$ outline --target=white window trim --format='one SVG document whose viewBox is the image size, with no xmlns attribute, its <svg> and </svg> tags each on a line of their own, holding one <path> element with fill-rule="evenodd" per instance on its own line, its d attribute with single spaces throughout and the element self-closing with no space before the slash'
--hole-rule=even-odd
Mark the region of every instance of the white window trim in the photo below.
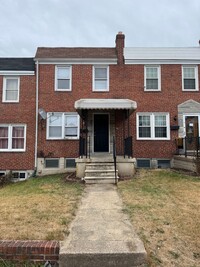
<svg viewBox="0 0 200 267">
<path fill-rule="evenodd" d="M 153 113 L 147 112 L 139 112 L 141 113 L 137 113 L 136 121 L 137 125 L 137 140 L 170 140 L 170 118 L 169 113 L 161 112 L 151 112 Z M 166 121 L 167 133 L 167 137 L 161 138 L 160 136 L 159 138 L 155 137 L 155 119 L 154 119 L 156 115 L 161 116 L 163 115 L 166 116 Z M 150 116 L 150 123 L 151 133 L 151 137 L 139 137 L 139 116 Z"/>
<path fill-rule="evenodd" d="M 149 92 L 156 92 L 161 91 L 161 66 L 159 65 L 145 65 L 144 68 L 144 91 Z M 152 68 L 150 67 L 155 68 L 157 68 L 158 72 L 158 89 L 147 89 L 146 86 L 147 86 L 146 83 L 146 77 L 147 79 L 146 74 L 146 69 L 148 68 Z"/>
<path fill-rule="evenodd" d="M 0 149 L 0 152 L 25 152 L 26 150 L 26 125 L 22 124 L 0 124 L 0 127 L 8 127 L 8 149 Z M 12 128 L 15 127 L 24 127 L 24 148 L 22 149 L 13 149 L 12 146 Z"/>
<path fill-rule="evenodd" d="M 199 91 L 199 87 L 198 72 L 198 66 L 196 65 L 182 65 L 182 91 L 192 92 L 197 91 Z M 195 68 L 195 82 L 196 88 L 194 89 L 184 89 L 184 68 Z"/>
<path fill-rule="evenodd" d="M 78 113 L 70 112 L 48 112 L 47 115 L 47 124 L 46 139 L 49 140 L 77 140 L 79 139 L 80 131 L 80 115 L 79 117 Z M 49 119 L 52 115 L 56 115 L 61 114 L 62 120 L 62 137 L 58 138 L 60 137 L 49 137 Z M 65 125 L 64 123 L 65 119 L 65 115 L 71 116 L 75 116 L 76 114 L 77 118 L 77 122 L 78 126 L 77 129 L 78 133 L 76 137 L 66 137 L 64 133 L 65 131 Z"/>
<path fill-rule="evenodd" d="M 103 65 L 94 65 L 93 68 L 93 76 L 92 74 L 93 78 L 93 84 L 92 88 L 93 92 L 108 92 L 109 90 L 109 66 Z M 106 84 L 107 88 L 103 89 L 95 89 L 95 68 L 106 68 L 107 70 L 107 82 Z"/>
<path fill-rule="evenodd" d="M 17 103 L 19 102 L 19 98 L 20 84 L 20 78 L 16 76 L 4 76 L 3 79 L 3 91 L 2 98 L 2 102 L 7 103 Z M 18 92 L 17 99 L 15 100 L 6 100 L 6 89 L 7 79 L 17 79 L 18 81 Z"/>
<path fill-rule="evenodd" d="M 21 180 L 22 181 L 27 179 L 28 177 L 28 176 L 26 171 L 12 171 L 12 175 L 14 173 L 18 173 L 19 177 L 18 175 L 18 178 L 12 178 L 13 180 L 18 179 L 16 180 Z M 19 178 L 20 174 L 25 174 L 25 178 L 20 178 L 20 176 Z"/>
<path fill-rule="evenodd" d="M 59 91 L 66 92 L 72 91 L 72 66 L 68 65 L 56 65 L 55 68 L 55 91 Z M 58 68 L 69 68 L 70 73 L 70 77 L 69 80 L 70 78 L 69 87 L 71 88 L 67 89 L 58 89 L 58 85 L 57 72 Z"/>
</svg>

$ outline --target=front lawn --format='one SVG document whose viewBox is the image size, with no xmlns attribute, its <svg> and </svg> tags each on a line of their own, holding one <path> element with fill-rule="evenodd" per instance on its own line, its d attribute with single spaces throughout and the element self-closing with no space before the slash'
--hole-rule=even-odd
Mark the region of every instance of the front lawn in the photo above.
<svg viewBox="0 0 200 267">
<path fill-rule="evenodd" d="M 26 181 L 10 184 L 0 189 L 0 239 L 8 240 L 19 239 L 24 240 L 28 239 L 37 240 L 63 240 L 64 236 L 68 233 L 68 227 L 75 214 L 78 202 L 83 190 L 83 186 L 79 183 L 67 183 L 64 178 L 67 175 L 60 174 L 58 175 L 54 175 L 42 177 L 32 178 Z"/>
<path fill-rule="evenodd" d="M 200 266 L 200 177 L 193 177 L 172 171 L 162 170 L 139 170 L 135 178 L 130 181 L 120 182 L 118 186 L 125 204 L 125 211 L 129 213 L 132 222 L 137 232 L 144 243 L 148 256 L 149 266 L 176 267 L 195 267 Z"/>
</svg>

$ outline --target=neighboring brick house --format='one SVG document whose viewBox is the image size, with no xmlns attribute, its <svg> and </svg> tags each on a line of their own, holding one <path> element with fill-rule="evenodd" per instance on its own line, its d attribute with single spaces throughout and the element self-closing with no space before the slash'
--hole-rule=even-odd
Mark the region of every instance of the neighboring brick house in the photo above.
<svg viewBox="0 0 200 267">
<path fill-rule="evenodd" d="M 42 174 L 53 172 L 61 172 L 73 169 L 77 165 L 90 161 L 89 158 L 111 156 L 113 152 L 113 136 L 115 138 L 118 163 L 124 164 L 126 171 L 122 170 L 121 165 L 117 165 L 122 173 L 127 174 L 133 171 L 126 164 L 139 166 L 160 167 L 169 166 L 174 154 L 177 153 L 177 141 L 179 137 L 191 136 L 199 136 L 200 130 L 200 97 L 199 93 L 200 77 L 200 47 L 186 48 L 125 48 L 125 36 L 121 32 L 116 35 L 116 47 L 110 48 L 52 48 L 44 47 L 38 48 L 35 56 L 36 72 L 36 82 L 34 91 L 36 96 L 37 123 L 38 131 L 35 144 L 31 147 L 37 146 L 37 173 Z M 179 144 L 179 152 L 184 152 L 185 147 L 184 142 Z M 191 142 L 187 150 L 194 150 Z M 31 150 L 29 155 L 34 157 Z M 22 111 L 24 106 L 21 103 Z M 35 106 L 35 102 L 30 105 Z"/>
<path fill-rule="evenodd" d="M 0 173 L 1 175 L 9 171 L 13 171 L 13 177 L 17 179 L 24 179 L 33 174 L 35 167 L 35 124 L 36 118 L 35 90 L 35 66 L 33 58 L 0 58 L 0 100 L 1 98 L 0 107 Z"/>
</svg>

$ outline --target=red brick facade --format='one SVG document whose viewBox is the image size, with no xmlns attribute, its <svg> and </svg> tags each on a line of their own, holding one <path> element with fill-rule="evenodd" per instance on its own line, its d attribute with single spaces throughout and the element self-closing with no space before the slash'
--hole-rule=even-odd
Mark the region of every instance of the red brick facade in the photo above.
<svg viewBox="0 0 200 267">
<path fill-rule="evenodd" d="M 79 140 L 47 140 L 47 124 L 48 123 L 35 113 L 36 107 L 36 92 L 38 88 L 38 107 L 48 112 L 76 112 L 74 105 L 77 100 L 82 99 L 129 99 L 137 102 L 137 108 L 125 121 L 123 111 L 115 110 L 115 117 L 114 130 L 117 142 L 117 155 L 123 155 L 123 142 L 128 133 L 133 137 L 133 157 L 138 158 L 156 158 L 171 159 L 176 151 L 176 140 L 178 136 L 178 130 L 170 130 L 170 136 L 169 140 L 138 140 L 137 135 L 137 122 L 136 117 L 138 112 L 165 112 L 169 114 L 170 118 L 169 126 L 178 125 L 179 122 L 173 118 L 178 118 L 178 105 L 190 99 L 200 102 L 199 88 L 200 82 L 200 65 L 198 65 L 198 90 L 189 92 L 187 91 L 182 91 L 182 64 L 172 63 L 168 62 L 159 64 L 161 72 L 161 91 L 145 91 L 144 87 L 145 71 L 144 73 L 145 64 L 126 64 L 124 57 L 124 48 L 125 36 L 120 32 L 116 37 L 116 48 L 87 48 L 83 49 L 69 48 L 60 48 L 56 49 L 42 48 L 38 49 L 35 60 L 38 64 L 38 74 L 36 71 L 34 76 L 20 76 L 20 98 L 19 103 L 0 103 L 0 124 L 19 123 L 27 124 L 26 152 L 0 152 L 0 170 L 33 170 L 35 166 L 34 158 L 35 154 L 35 120 L 37 115 L 38 117 L 38 139 L 37 154 L 39 158 L 75 158 L 79 156 Z M 72 86 L 71 91 L 55 91 L 55 69 L 57 64 L 70 65 L 72 69 Z M 109 65 L 109 91 L 101 92 L 93 92 L 93 67 L 95 64 L 102 65 Z M 3 75 L 0 75 L 0 88 L 3 88 Z M 0 99 L 2 99 L 2 90 L 0 90 Z M 35 80 L 38 79 L 38 87 Z"/>
<path fill-rule="evenodd" d="M 36 97 L 35 82 L 35 75 L 25 75 L 27 76 L 20 75 L 20 82 L 19 103 L 6 103 L 0 102 L 0 124 L 25 124 L 27 128 L 26 133 L 26 148 L 25 152 L 0 152 L 0 170 L 4 171 L 7 170 L 34 170 L 35 160 L 34 162 L 35 154 L 35 119 L 36 117 L 35 112 L 36 106 L 35 101 Z M 2 99 L 3 81 L 3 75 L 0 75 L 0 99 Z"/>
</svg>

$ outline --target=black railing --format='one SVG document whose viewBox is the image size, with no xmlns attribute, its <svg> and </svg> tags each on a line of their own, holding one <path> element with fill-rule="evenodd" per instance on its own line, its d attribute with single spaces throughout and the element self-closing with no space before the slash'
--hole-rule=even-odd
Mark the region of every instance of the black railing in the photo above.
<svg viewBox="0 0 200 267">
<path fill-rule="evenodd" d="M 200 137 L 185 137 L 183 138 L 178 138 L 176 141 L 177 148 L 178 154 L 181 154 L 186 156 L 184 157 L 191 156 L 200 157 Z"/>
<path fill-rule="evenodd" d="M 132 136 L 130 136 L 124 139 L 124 159 L 127 155 L 129 159 L 131 157 L 133 156 L 132 141 Z"/>
<path fill-rule="evenodd" d="M 115 138 L 113 135 L 113 156 L 114 164 L 115 178 L 115 184 L 117 184 L 117 173 L 116 158 L 116 145 Z"/>
<path fill-rule="evenodd" d="M 83 157 L 85 156 L 86 158 L 90 158 L 90 136 L 85 137 L 81 137 L 80 135 L 79 144 L 79 157 Z"/>
</svg>

